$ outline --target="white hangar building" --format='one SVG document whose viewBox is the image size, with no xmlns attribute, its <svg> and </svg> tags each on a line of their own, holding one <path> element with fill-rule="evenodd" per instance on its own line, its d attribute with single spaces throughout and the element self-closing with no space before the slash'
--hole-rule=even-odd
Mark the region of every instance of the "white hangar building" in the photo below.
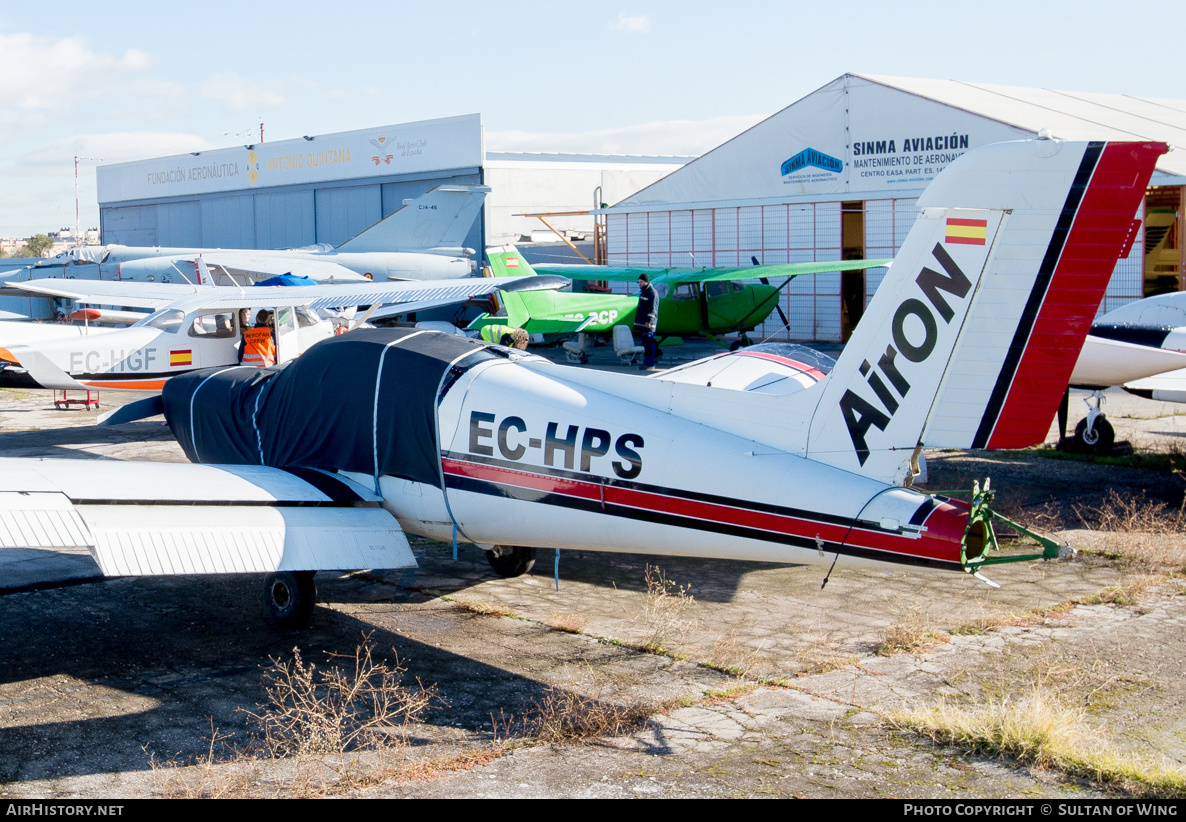
<svg viewBox="0 0 1186 822">
<path fill-rule="evenodd" d="M 294 248 L 318 243 L 339 244 L 430 189 L 441 184 L 483 184 L 491 187 L 482 215 L 466 242 L 473 249 L 518 239 L 520 234 L 543 228 L 537 220 L 515 215 L 543 211 L 587 211 L 601 202 L 615 202 L 670 173 L 692 158 L 553 154 L 486 153 L 480 114 L 469 115 L 220 149 L 97 167 L 102 242 L 128 245 L 260 249 Z M 593 231 L 593 216 L 549 219 L 558 230 Z"/>
<path fill-rule="evenodd" d="M 606 211 L 607 252 L 610 264 L 648 266 L 727 266 L 747 264 L 753 256 L 763 263 L 893 257 L 915 220 L 917 197 L 938 172 L 967 150 L 990 143 L 1036 137 L 1043 129 L 1059 140 L 1158 140 L 1186 148 L 1186 101 L 1009 87 L 951 81 L 845 74 Z M 1141 211 L 1133 217 L 1145 221 L 1129 254 L 1117 264 L 1102 310 L 1108 310 L 1144 296 L 1183 288 L 1183 188 L 1186 184 L 1186 149 L 1162 156 Z M 791 323 L 789 335 L 775 319 L 758 332 L 778 339 L 845 340 L 884 273 L 884 269 L 796 278 L 783 295 L 783 307 Z"/>
</svg>

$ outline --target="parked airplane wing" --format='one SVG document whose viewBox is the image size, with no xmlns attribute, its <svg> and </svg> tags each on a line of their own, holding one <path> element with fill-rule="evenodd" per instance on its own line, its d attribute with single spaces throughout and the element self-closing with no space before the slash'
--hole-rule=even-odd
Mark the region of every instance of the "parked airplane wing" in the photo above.
<svg viewBox="0 0 1186 822">
<path fill-rule="evenodd" d="M 9 286 L 23 291 L 55 297 L 72 299 L 78 302 L 110 304 L 148 308 L 155 308 L 202 293 L 206 287 L 180 283 L 159 283 L 51 278 L 42 278 L 20 282 L 11 282 Z"/>
<path fill-rule="evenodd" d="M 672 285 L 694 282 L 748 280 L 793 277 L 805 274 L 858 270 L 888 266 L 893 261 L 889 259 L 812 262 L 730 267 L 702 268 L 676 268 L 654 269 L 637 267 L 570 265 L 532 265 L 536 273 L 567 277 L 574 280 L 635 282 L 640 274 L 646 274 L 652 283 L 667 283 Z"/>
<path fill-rule="evenodd" d="M 273 255 L 255 254 L 250 251 L 219 251 L 203 253 L 207 266 L 222 268 L 238 281 L 251 282 L 249 275 L 276 276 L 287 274 L 307 277 L 318 281 L 337 280 L 363 283 L 367 278 L 339 263 L 312 255 L 293 254 L 285 257 L 277 257 Z"/>
<path fill-rule="evenodd" d="M 257 308 L 281 305 L 303 305 L 314 309 L 372 305 L 409 305 L 409 311 L 450 304 L 497 291 L 551 290 L 564 287 L 568 282 L 560 277 L 528 277 L 511 279 L 465 278 L 454 280 L 323 283 L 311 286 L 215 287 L 140 282 L 44 279 L 20 283 L 20 287 L 36 292 L 73 299 L 79 302 L 142 306 L 155 308 L 173 304 L 186 310 L 206 308 Z"/>
<path fill-rule="evenodd" d="M 105 575 L 197 574 L 413 567 L 417 564 L 398 522 L 380 506 L 381 499 L 368 490 L 336 474 L 309 469 L 284 470 L 260 466 L 224 466 L 106 461 L 0 459 L 0 548 L 89 549 Z"/>
</svg>

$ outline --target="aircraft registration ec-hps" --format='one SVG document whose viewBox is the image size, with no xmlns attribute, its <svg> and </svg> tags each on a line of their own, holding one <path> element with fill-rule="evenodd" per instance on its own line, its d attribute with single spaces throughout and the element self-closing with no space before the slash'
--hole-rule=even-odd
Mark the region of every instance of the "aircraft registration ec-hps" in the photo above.
<svg viewBox="0 0 1186 822">
<path fill-rule="evenodd" d="M 1163 144 L 1039 141 L 986 145 L 950 163 L 919 199 L 920 214 L 856 331 L 834 366 L 757 346 L 647 377 L 559 366 L 526 353 L 423 330 L 359 330 L 319 344 L 291 363 L 268 370 L 232 368 L 195 372 L 169 381 L 160 400 L 175 436 L 194 465 L 36 460 L 0 460 L 0 544 L 49 548 L 86 546 L 107 575 L 268 572 L 267 609 L 277 620 L 300 620 L 313 607 L 315 570 L 414 566 L 404 531 L 479 544 L 500 574 L 522 573 L 542 547 L 859 567 L 905 566 L 977 573 L 991 563 L 1019 559 L 998 554 L 987 494 L 977 493 L 970 504 L 910 487 L 922 447 L 1009 449 L 1043 441 Z M 765 365 L 765 376 L 730 381 L 726 372 Z M 1047 539 L 1031 558 L 1053 558 L 1067 552 Z"/>
</svg>

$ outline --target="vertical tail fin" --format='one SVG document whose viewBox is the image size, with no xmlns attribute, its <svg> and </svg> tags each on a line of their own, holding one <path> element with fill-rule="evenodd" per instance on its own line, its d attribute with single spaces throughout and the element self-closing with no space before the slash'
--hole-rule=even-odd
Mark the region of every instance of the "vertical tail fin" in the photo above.
<svg viewBox="0 0 1186 822">
<path fill-rule="evenodd" d="M 431 251 L 437 249 L 446 249 L 458 255 L 484 201 L 484 197 L 491 189 L 485 186 L 442 185 L 431 190 L 415 200 L 407 201 L 402 207 L 337 247 L 338 252 Z"/>
<path fill-rule="evenodd" d="M 917 445 L 965 448 L 1018 448 L 1040 443 L 1046 435 L 1155 164 L 1167 148 L 1161 143 L 1076 143 L 1030 141 L 992 145 L 970 152 L 950 165 L 919 198 L 920 215 L 830 376 L 823 382 L 808 434 L 807 456 L 868 476 L 899 483 L 908 474 L 911 455 Z"/>
</svg>

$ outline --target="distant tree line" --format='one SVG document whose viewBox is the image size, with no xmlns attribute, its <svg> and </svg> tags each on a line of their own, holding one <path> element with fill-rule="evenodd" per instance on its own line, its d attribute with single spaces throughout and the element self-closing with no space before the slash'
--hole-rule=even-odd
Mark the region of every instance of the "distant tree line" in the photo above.
<svg viewBox="0 0 1186 822">
<path fill-rule="evenodd" d="M 42 257 L 53 246 L 55 241 L 45 234 L 37 234 L 27 240 L 26 244 L 12 254 L 11 257 L 28 258 Z M 0 251 L 0 258 L 9 256 L 6 252 Z"/>
</svg>

